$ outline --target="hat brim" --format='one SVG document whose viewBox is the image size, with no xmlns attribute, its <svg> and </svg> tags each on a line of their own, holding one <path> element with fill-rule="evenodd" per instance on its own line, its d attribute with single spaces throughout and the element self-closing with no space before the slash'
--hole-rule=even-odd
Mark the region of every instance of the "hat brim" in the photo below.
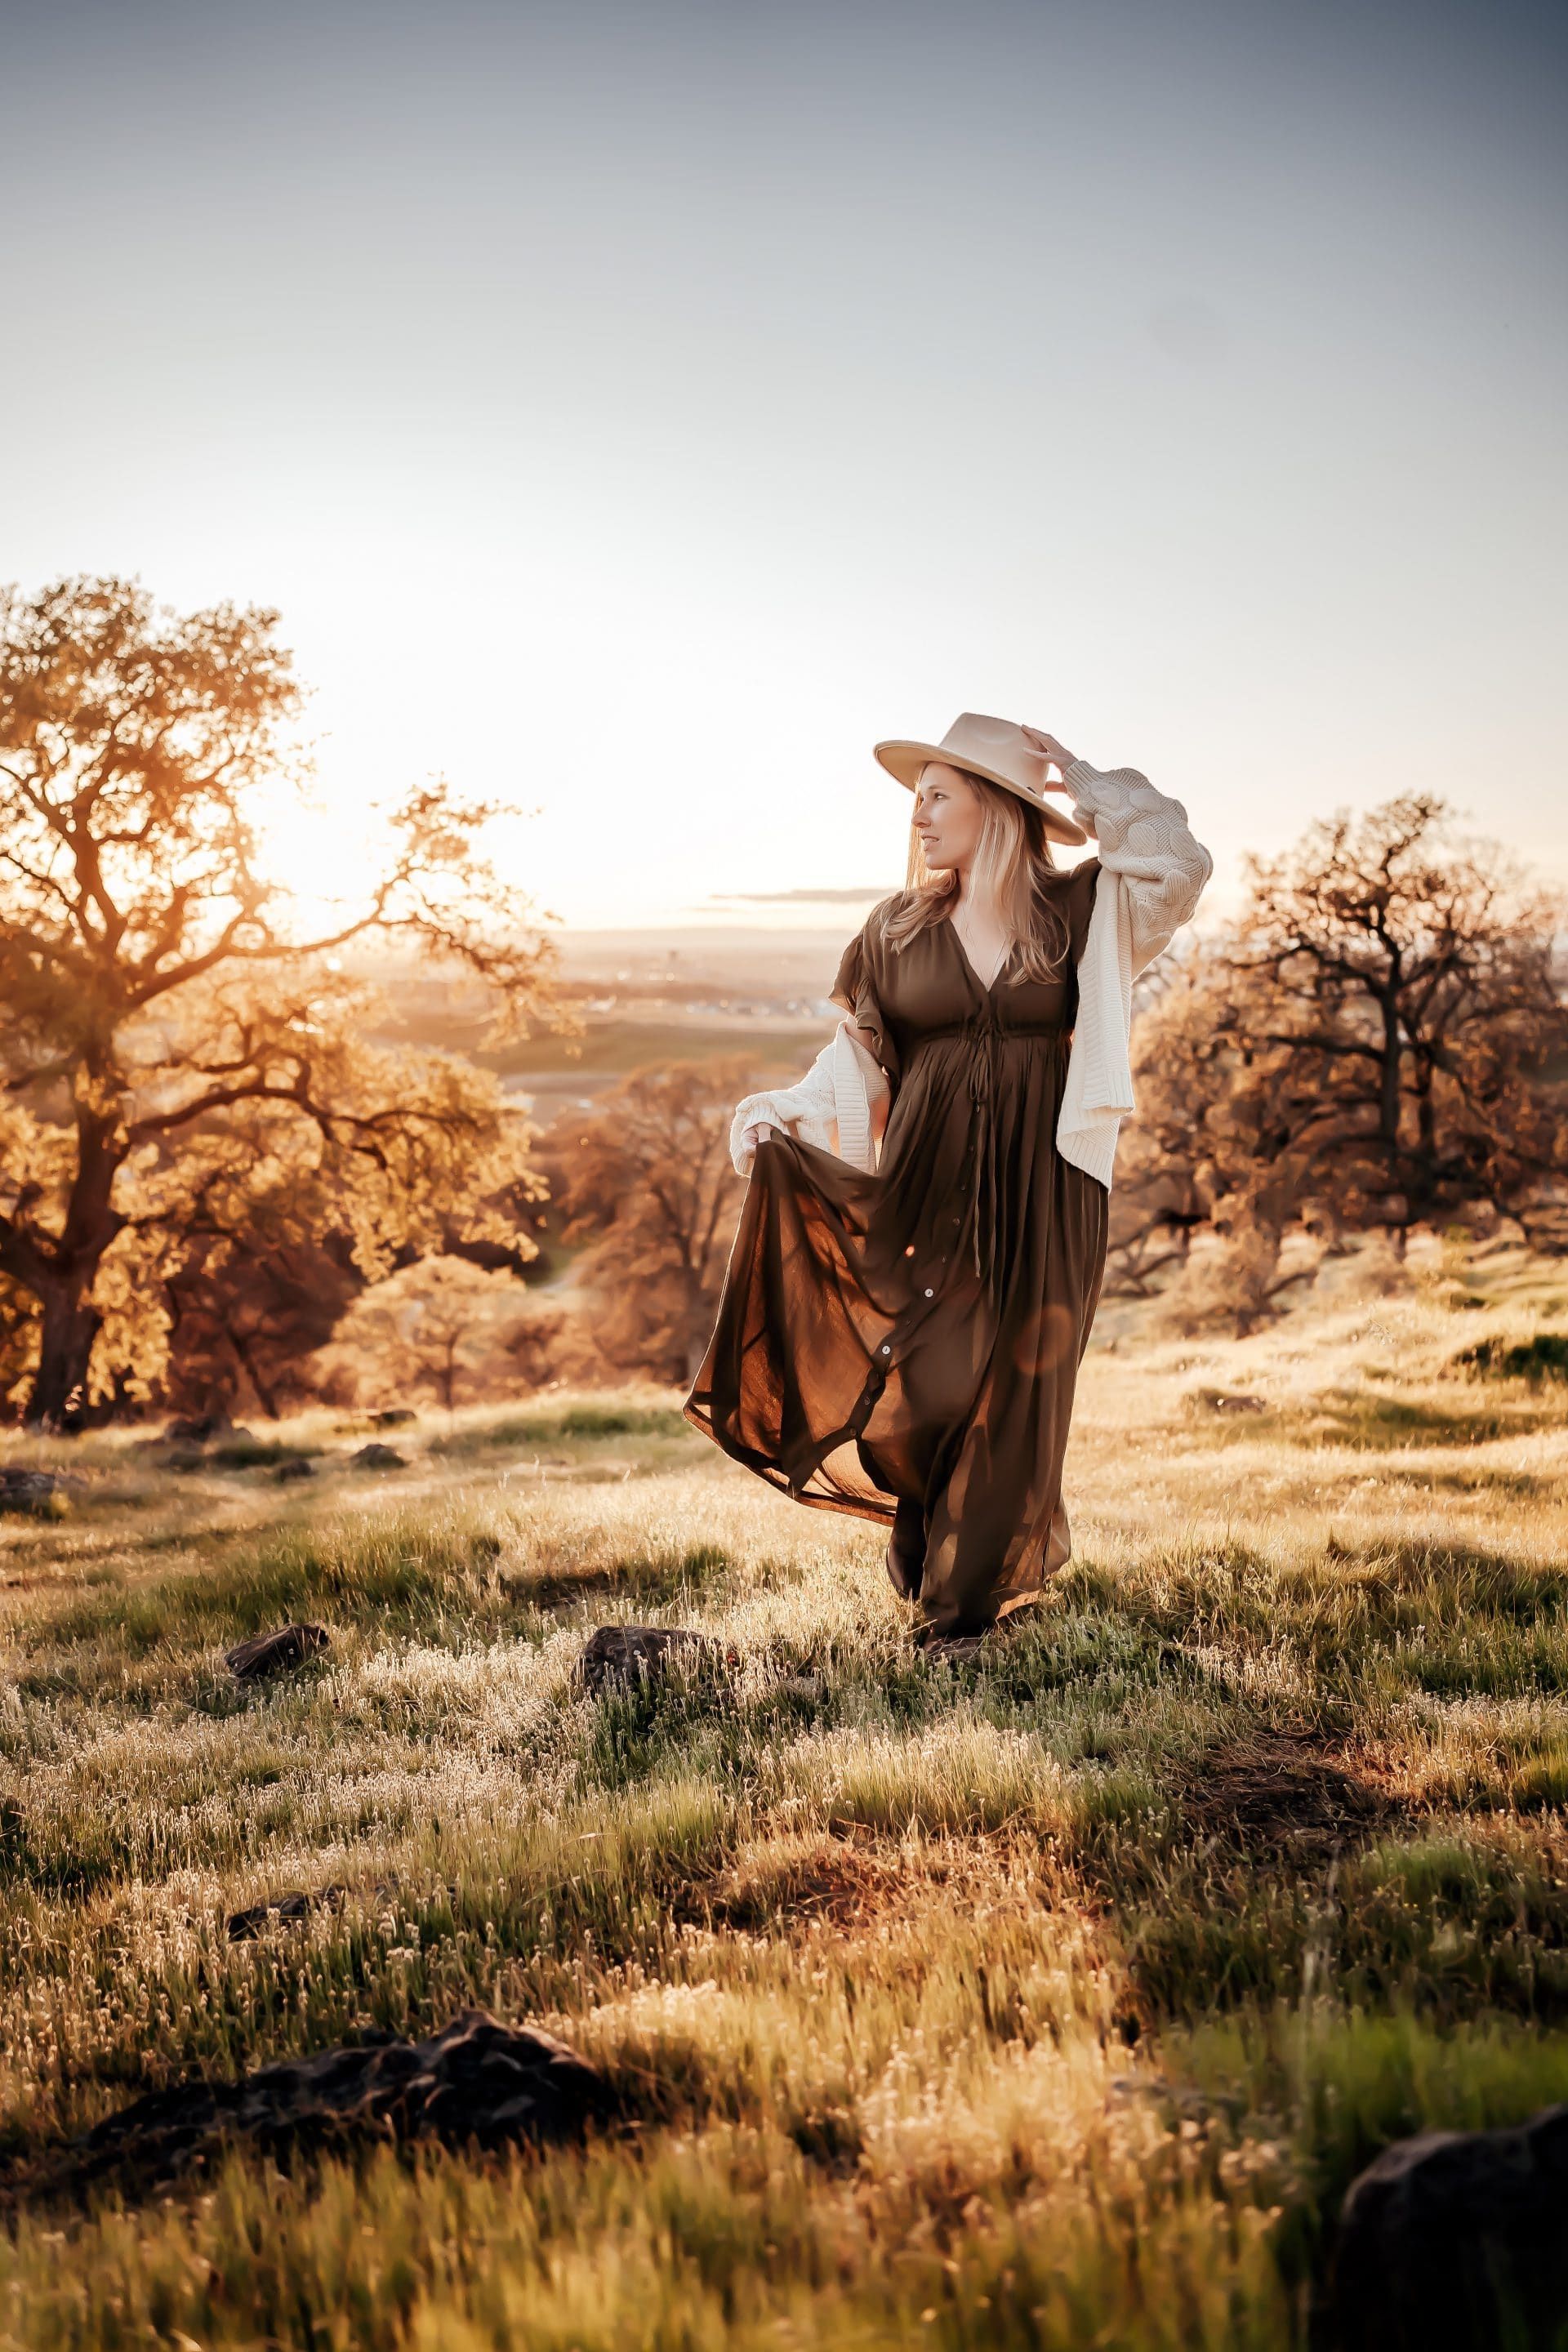
<svg viewBox="0 0 1568 2352">
<path fill-rule="evenodd" d="M 1069 817 L 1003 774 L 937 745 L 891 738 L 873 745 L 874 756 L 889 773 L 911 791 L 917 789 L 921 772 L 928 761 L 938 761 L 1008 791 L 1039 813 L 1048 835 L 1068 845 L 1086 844 L 1089 835 Z"/>
</svg>

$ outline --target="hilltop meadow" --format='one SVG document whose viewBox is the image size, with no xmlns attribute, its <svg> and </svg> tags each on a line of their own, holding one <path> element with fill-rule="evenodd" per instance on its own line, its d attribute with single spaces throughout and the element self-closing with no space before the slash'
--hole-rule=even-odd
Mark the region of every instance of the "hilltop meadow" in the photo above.
<svg viewBox="0 0 1568 2352">
<path fill-rule="evenodd" d="M 0 1463 L 69 1474 L 46 1509 L 0 1518 L 5 1644 L 0 1838 L 7 1898 L 0 1952 L 0 2340 L 17 2347 L 581 2347 L 833 2345 L 1273 2347 L 1318 2342 L 1338 2198 L 1373 2153 L 1420 2126 L 1507 2124 L 1568 2093 L 1568 1599 L 1563 1261 L 1433 1244 L 1383 1291 L 1352 1253 L 1246 1340 L 1157 1338 L 1136 1305 L 1108 1307 L 1086 1364 L 1068 1473 L 1077 1553 L 1037 1622 L 981 1663 L 921 1661 L 868 1522 L 793 1506 L 723 1458 L 682 1421 L 679 1391 L 641 1385 L 426 1414 L 393 1433 L 403 1467 L 356 1465 L 369 1424 L 325 1410 L 195 1447 L 146 1427 L 4 1442 Z M 193 2180 L 62 2192 L 58 2164 L 75 2137 L 141 2093 L 387 2032 L 426 2035 L 468 2004 L 547 2027 L 603 2073 L 618 2118 L 578 2145 L 512 2154 L 370 2146 L 285 2162 L 236 2149 Z M 621 1620 L 700 1628 L 722 1647 L 656 1680 L 584 1691 L 574 1668 L 592 1630 Z M 237 1684 L 225 1648 L 293 1618 L 325 1625 L 331 1648 L 268 1684 Z"/>
</svg>

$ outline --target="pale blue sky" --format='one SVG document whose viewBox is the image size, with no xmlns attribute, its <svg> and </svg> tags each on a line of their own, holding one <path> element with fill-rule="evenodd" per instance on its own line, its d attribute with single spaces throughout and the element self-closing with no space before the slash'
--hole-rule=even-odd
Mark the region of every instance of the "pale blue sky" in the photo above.
<svg viewBox="0 0 1568 2352">
<path fill-rule="evenodd" d="M 371 799 L 437 768 L 521 809 L 504 852 L 544 904 L 574 921 L 669 920 L 722 893 L 901 881 L 910 800 L 870 760 L 878 735 L 940 733 L 963 707 L 1045 725 L 1097 764 L 1133 763 L 1182 797 L 1231 888 L 1245 848 L 1278 849 L 1321 809 L 1434 786 L 1542 869 L 1568 879 L 1563 735 L 1567 19 L 1547 7 L 1311 0 L 1071 0 L 1071 5 L 16 5 L 0 12 L 6 152 L 8 361 L 0 379 L 0 576 L 35 585 L 64 571 L 124 569 L 182 605 L 226 595 L 277 604 L 308 678 L 331 817 L 310 852 L 353 875 Z"/>
</svg>

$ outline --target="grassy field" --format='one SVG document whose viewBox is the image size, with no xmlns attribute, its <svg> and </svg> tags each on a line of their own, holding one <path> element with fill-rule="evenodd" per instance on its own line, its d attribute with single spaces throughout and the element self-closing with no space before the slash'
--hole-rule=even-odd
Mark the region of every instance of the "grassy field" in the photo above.
<svg viewBox="0 0 1568 2352">
<path fill-rule="evenodd" d="M 1568 2095 L 1568 1388 L 1538 1338 L 1568 1327 L 1568 1271 L 1501 1250 L 1462 1265 L 1431 1253 L 1395 1293 L 1379 1296 L 1354 1265 L 1248 1342 L 1152 1340 L 1134 1309 L 1108 1309 L 1085 1370 L 1068 1478 L 1078 1553 L 1036 1625 L 981 1665 L 920 1661 L 868 1523 L 791 1506 L 703 1444 L 663 1390 L 549 1398 L 397 1431 L 408 1466 L 373 1474 L 349 1462 L 366 1433 L 323 1415 L 183 1462 L 131 1432 L 61 1449 L 10 1439 L 2 1456 L 80 1474 L 63 1516 L 0 1520 L 6 1672 L 1 1706 L 0 2344 L 32 2347 L 567 2347 L 1306 2346 L 1339 2195 L 1379 2147 L 1418 2126 L 1503 2124 Z M 19 2187 L 40 2156 L 148 2087 L 322 2047 L 374 2027 L 428 2032 L 467 2002 L 546 2024 L 605 2070 L 636 2123 L 577 2149 L 510 2158 L 378 2153 L 284 2171 L 239 2155 L 190 2193 L 43 2206 Z M 734 1666 L 597 1699 L 576 1695 L 571 1671 L 588 1629 L 622 1617 L 703 1626 L 734 1644 Z M 226 1644 L 298 1615 L 330 1626 L 331 1650 L 280 1683 L 243 1690 L 222 1665 Z M 226 1916 L 272 1895 L 333 1886 L 348 1894 L 248 1943 L 227 1940 Z M 280 1483 L 279 1456 L 303 1452 L 318 1475 Z"/>
</svg>

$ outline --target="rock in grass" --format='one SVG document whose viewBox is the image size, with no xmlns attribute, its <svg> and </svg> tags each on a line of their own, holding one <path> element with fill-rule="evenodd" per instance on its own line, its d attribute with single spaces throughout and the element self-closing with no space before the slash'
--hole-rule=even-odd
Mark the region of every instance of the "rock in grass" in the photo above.
<svg viewBox="0 0 1568 2352">
<path fill-rule="evenodd" d="M 257 1681 L 300 1664 L 308 1657 L 330 1646 L 330 1637 L 325 1629 L 313 1623 L 292 1623 L 269 1633 L 253 1636 L 226 1652 L 226 1663 L 239 1681 Z"/>
<path fill-rule="evenodd" d="M 286 1483 L 313 1478 L 317 1475 L 315 1464 L 305 1455 L 286 1456 L 274 1466 L 272 1475 L 278 1482 Z"/>
<path fill-rule="evenodd" d="M 312 1892 L 296 1890 L 278 1895 L 228 1916 L 224 1924 L 229 1942 L 258 1940 L 273 1927 L 301 1925 L 318 1909 L 340 1910 L 349 1898 L 351 1890 L 344 1882 L 334 1882 Z M 374 1882 L 368 1893 L 384 1902 L 400 1897 L 405 1890 L 395 1874 Z M 455 1906 L 460 1898 L 457 1882 L 446 1882 L 445 1893 Z"/>
<path fill-rule="evenodd" d="M 314 1892 L 297 1890 L 278 1895 L 228 1916 L 224 1925 L 228 1941 L 258 1940 L 271 1927 L 302 1925 L 315 1909 L 340 1910 L 350 1894 L 345 1883 L 334 1882 Z M 395 1881 L 378 1882 L 373 1891 L 380 1895 L 395 1892 Z"/>
<path fill-rule="evenodd" d="M 166 1424 L 163 1433 L 163 1442 L 174 1444 L 205 1444 L 219 1440 L 247 1440 L 252 1435 L 248 1428 L 234 1423 L 222 1411 L 204 1414 L 175 1418 Z"/>
<path fill-rule="evenodd" d="M 1546 2347 L 1568 2337 L 1568 2105 L 1559 2105 L 1516 2127 L 1475 2133 L 1427 2132 L 1388 2147 L 1352 2183 L 1343 2202 L 1334 2270 L 1334 2297 L 1345 2352 L 1502 2352 L 1504 2347 Z"/>
<path fill-rule="evenodd" d="M 414 1409 L 397 1407 L 380 1409 L 373 1412 L 370 1417 L 374 1425 L 384 1428 L 408 1425 L 416 1422 L 418 1416 Z"/>
<path fill-rule="evenodd" d="M 605 1625 L 596 1630 L 587 1642 L 577 1663 L 576 1676 L 581 1687 L 593 1692 L 616 1680 L 657 1679 L 678 1658 L 703 1664 L 736 1663 L 739 1653 L 709 1636 L 688 1629 L 639 1625 Z"/>
<path fill-rule="evenodd" d="M 230 1942 L 258 1939 L 270 1926 L 303 1924 L 315 1904 L 328 1900 L 330 1890 L 316 1898 L 303 1891 L 291 1892 L 230 1915 L 226 1921 L 226 1933 Z"/>
<path fill-rule="evenodd" d="M 398 1469 L 407 1466 L 406 1458 L 394 1447 L 379 1443 L 371 1443 L 357 1450 L 351 1458 L 353 1465 L 363 1469 L 384 1470 Z"/>
<path fill-rule="evenodd" d="M 65 1475 L 38 1468 L 0 1467 L 0 1511 L 48 1517 L 56 1515 L 68 1507 L 68 1481 Z"/>
<path fill-rule="evenodd" d="M 268 2066 L 227 2084 L 192 2081 L 153 2093 L 102 2121 L 71 2145 L 50 2186 L 79 2189 L 110 2177 L 133 2189 L 153 2189 L 195 2168 L 214 2163 L 237 2141 L 271 2154 L 329 2148 L 366 2137 L 401 2144 L 426 2138 L 458 2147 L 473 2141 L 487 2148 L 578 2137 L 589 2124 L 609 2119 L 614 2104 L 602 2076 L 565 2044 L 538 2027 L 509 2027 L 483 2011 L 467 2010 L 426 2042 L 385 2039 Z"/>
</svg>

